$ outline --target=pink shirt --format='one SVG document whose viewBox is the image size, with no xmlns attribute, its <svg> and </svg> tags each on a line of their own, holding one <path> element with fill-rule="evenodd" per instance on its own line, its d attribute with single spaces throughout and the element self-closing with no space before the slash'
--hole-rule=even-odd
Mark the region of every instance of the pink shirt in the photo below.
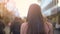
<svg viewBox="0 0 60 34">
<path fill-rule="evenodd" d="M 48 23 L 45 23 L 45 28 L 46 34 L 53 34 L 53 31 L 52 24 Z M 21 26 L 21 32 L 20 30 L 21 33 L 19 34 L 26 34 L 28 26 L 28 23 L 23 23 Z"/>
</svg>

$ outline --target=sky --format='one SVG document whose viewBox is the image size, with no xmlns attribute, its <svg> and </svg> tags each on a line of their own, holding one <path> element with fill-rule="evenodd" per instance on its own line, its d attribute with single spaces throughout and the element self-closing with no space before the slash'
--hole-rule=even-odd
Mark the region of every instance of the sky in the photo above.
<svg viewBox="0 0 60 34">
<path fill-rule="evenodd" d="M 14 0 L 16 3 L 16 7 L 17 7 L 19 12 L 19 16 L 22 17 L 27 16 L 28 11 L 30 4 L 35 3 L 37 3 L 37 0 Z M 47 6 L 51 1 L 52 3 L 52 0 L 41 0 L 41 7 L 43 11 L 43 8 Z M 49 16 L 51 13 L 51 9 L 47 10 L 46 12 L 42 12 L 46 15 L 48 14 Z M 58 6 L 60 6 L 60 0 L 59 1 Z"/>
<path fill-rule="evenodd" d="M 8 9 L 10 8 L 10 10 L 13 10 L 14 9 L 15 13 L 16 13 L 16 16 L 20 16 L 20 17 L 26 17 L 28 12 L 29 7 L 32 3 L 38 3 L 38 0 L 13 0 L 13 4 L 11 4 L 12 3 L 12 1 L 10 0 L 10 4 L 8 3 L 9 6 L 8 7 L 10 7 Z M 47 0 L 45 1 L 45 0 L 42 0 L 41 7 L 43 8 L 51 2 L 51 0 Z M 16 10 L 14 8 L 18 9 L 18 10 Z M 47 13 L 46 11 L 45 13 Z M 49 11 L 48 13 L 50 13 Z M 15 6 L 14 6 L 15 3 Z M 40 4 L 40 2 L 39 3 Z M 11 6 L 13 6 L 11 7 Z M 47 2 L 47 3 L 46 3 Z M 45 4 L 44 3 L 45 3 Z M 13 7 L 13 8 L 12 8 Z"/>
<path fill-rule="evenodd" d="M 29 7 L 32 3 L 37 3 L 38 5 L 38 0 L 8 0 L 8 3 L 7 0 L 5 0 L 6 3 L 5 8 L 6 6 L 9 11 L 13 11 L 15 14 L 15 16 L 22 17 L 22 18 L 27 16 L 28 11 Z M 0 0 L 0 2 L 4 2 L 4 0 Z"/>
<path fill-rule="evenodd" d="M 7 10 L 14 11 L 16 16 L 22 17 L 26 17 L 28 12 L 29 6 L 33 3 L 38 3 L 38 1 L 36 0 L 9 0 L 9 3 L 8 1 L 6 7 L 9 9 Z M 43 8 L 51 2 L 53 0 L 42 0 L 41 7 Z M 46 13 L 44 14 L 49 13 L 49 16 L 51 12 L 50 11 L 49 9 L 48 11 L 44 12 Z M 59 1 L 58 6 L 60 6 L 60 0 Z M 1 1 L 3 0 L 0 0 Z M 40 3 L 39 2 L 39 4 L 40 4 Z"/>
<path fill-rule="evenodd" d="M 58 1 L 58 3 L 59 1 L 58 6 L 60 6 L 60 0 Z"/>
<path fill-rule="evenodd" d="M 30 4 L 35 3 L 37 3 L 37 0 L 13 0 L 16 2 L 16 6 L 18 9 L 20 18 L 21 17 L 26 17 L 27 15 Z"/>
</svg>

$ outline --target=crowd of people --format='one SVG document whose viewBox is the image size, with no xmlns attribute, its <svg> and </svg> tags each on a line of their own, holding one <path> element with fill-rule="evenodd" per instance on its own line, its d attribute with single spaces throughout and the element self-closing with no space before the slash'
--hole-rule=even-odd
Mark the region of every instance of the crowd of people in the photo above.
<svg viewBox="0 0 60 34">
<path fill-rule="evenodd" d="M 53 34 L 53 27 L 51 23 L 49 22 L 47 18 L 42 15 L 41 7 L 37 4 L 33 4 L 31 5 L 30 6 L 28 12 L 28 14 L 25 22 L 23 23 L 21 20 L 21 18 L 15 18 L 12 22 L 11 21 L 9 25 L 10 29 L 10 33 L 8 34 Z M 5 29 L 5 26 L 3 22 L 3 21 L 0 20 L 0 34 L 5 34 L 4 27 Z"/>
</svg>

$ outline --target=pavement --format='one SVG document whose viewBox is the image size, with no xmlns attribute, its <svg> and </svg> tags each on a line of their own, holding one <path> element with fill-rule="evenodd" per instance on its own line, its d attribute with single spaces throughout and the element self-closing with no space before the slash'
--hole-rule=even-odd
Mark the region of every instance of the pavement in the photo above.
<svg viewBox="0 0 60 34">
<path fill-rule="evenodd" d="M 60 34 L 60 31 L 56 30 L 54 30 L 54 34 Z"/>
</svg>

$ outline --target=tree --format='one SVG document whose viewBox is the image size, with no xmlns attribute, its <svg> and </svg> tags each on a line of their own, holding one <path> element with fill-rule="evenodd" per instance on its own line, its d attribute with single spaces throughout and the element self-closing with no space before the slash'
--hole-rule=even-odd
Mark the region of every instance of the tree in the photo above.
<svg viewBox="0 0 60 34">
<path fill-rule="evenodd" d="M 13 21 L 14 15 L 13 11 L 10 11 L 6 8 L 4 3 L 0 3 L 0 19 L 4 21 L 5 24 L 8 24 L 12 19 Z"/>
</svg>

